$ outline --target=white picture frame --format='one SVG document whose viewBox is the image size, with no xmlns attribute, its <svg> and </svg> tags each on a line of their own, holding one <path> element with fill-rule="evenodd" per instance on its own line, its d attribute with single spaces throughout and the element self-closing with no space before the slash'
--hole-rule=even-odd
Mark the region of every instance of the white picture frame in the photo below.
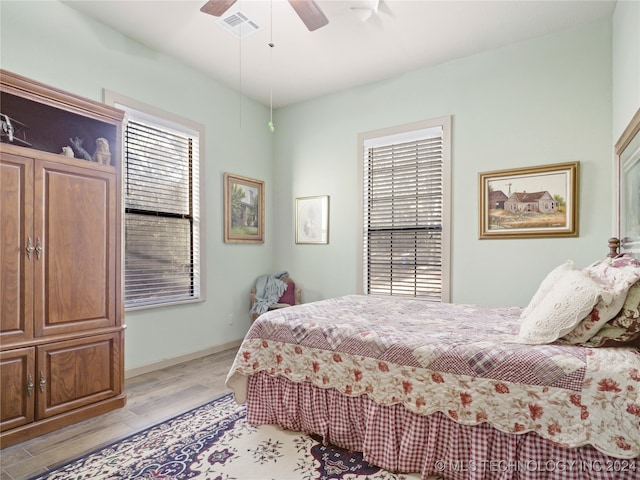
<svg viewBox="0 0 640 480">
<path fill-rule="evenodd" d="M 295 244 L 329 244 L 329 196 L 325 195 L 323 196 L 300 197 L 296 198 L 296 206 L 295 213 L 296 217 L 295 234 Z"/>
</svg>

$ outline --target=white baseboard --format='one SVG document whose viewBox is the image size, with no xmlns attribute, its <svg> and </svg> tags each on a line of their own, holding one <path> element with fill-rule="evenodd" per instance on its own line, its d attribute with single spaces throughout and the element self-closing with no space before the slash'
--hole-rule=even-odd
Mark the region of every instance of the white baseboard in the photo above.
<svg viewBox="0 0 640 480">
<path fill-rule="evenodd" d="M 125 370 L 125 379 L 148 373 L 165 368 L 220 352 L 234 348 L 238 348 L 243 341 L 240 339 L 217 346 L 193 352 L 183 355 L 163 360 L 131 369 Z"/>
</svg>

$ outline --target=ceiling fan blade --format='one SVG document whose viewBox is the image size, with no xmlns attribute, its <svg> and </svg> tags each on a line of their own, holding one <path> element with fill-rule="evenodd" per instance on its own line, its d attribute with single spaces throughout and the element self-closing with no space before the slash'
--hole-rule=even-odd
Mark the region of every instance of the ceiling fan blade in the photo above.
<svg viewBox="0 0 640 480">
<path fill-rule="evenodd" d="M 308 29 L 309 31 L 313 31 L 328 24 L 329 23 L 327 18 L 313 0 L 288 0 L 289 2 Z"/>
<path fill-rule="evenodd" d="M 218 17 L 228 10 L 237 0 L 209 0 L 206 4 L 201 7 L 200 11 Z"/>
</svg>

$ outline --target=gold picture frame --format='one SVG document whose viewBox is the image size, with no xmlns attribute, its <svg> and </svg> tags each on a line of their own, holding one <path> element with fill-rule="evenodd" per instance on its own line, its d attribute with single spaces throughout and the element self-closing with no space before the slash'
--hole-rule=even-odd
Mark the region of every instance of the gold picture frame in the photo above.
<svg viewBox="0 0 640 480">
<path fill-rule="evenodd" d="M 224 173 L 224 243 L 264 243 L 264 182 L 259 180 L 228 173 Z"/>
<path fill-rule="evenodd" d="M 295 244 L 328 244 L 329 240 L 329 196 L 324 196 L 302 197 L 296 198 L 296 213 Z"/>
<path fill-rule="evenodd" d="M 479 173 L 479 239 L 488 239 L 560 237 L 569 237 L 578 236 L 578 201 L 579 161 L 572 162 Z"/>
</svg>

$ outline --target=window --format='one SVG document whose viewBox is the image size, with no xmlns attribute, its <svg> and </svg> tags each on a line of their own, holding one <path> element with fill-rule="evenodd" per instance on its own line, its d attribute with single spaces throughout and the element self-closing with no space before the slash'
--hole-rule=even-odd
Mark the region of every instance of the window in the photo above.
<svg viewBox="0 0 640 480">
<path fill-rule="evenodd" d="M 201 293 L 200 176 L 200 139 L 203 134 L 203 126 L 138 104 L 133 108 L 130 101 L 121 103 L 116 100 L 115 106 L 127 112 L 127 122 L 124 132 L 124 172 L 123 191 L 125 214 L 125 305 L 128 309 L 203 300 Z"/>
<path fill-rule="evenodd" d="M 362 204 L 361 241 L 359 248 L 361 261 L 359 290 L 364 294 L 379 295 L 409 296 L 435 301 L 449 301 L 449 256 L 450 118 L 445 118 L 392 129 L 361 134 L 359 140 L 362 154 L 361 177 Z"/>
</svg>

